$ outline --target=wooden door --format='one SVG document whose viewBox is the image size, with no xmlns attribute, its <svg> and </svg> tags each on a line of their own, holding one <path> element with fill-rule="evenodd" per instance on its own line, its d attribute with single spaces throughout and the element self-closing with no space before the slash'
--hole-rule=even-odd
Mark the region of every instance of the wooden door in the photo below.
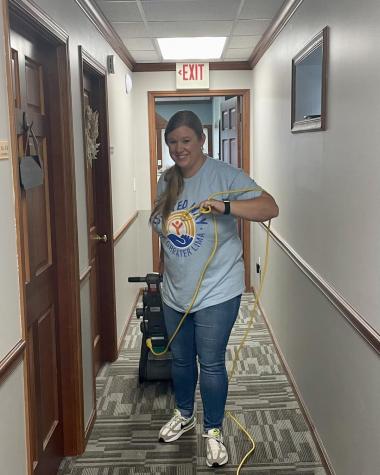
<svg viewBox="0 0 380 475">
<path fill-rule="evenodd" d="M 85 160 L 86 180 L 88 236 L 89 248 L 90 283 L 91 295 L 91 313 L 92 335 L 94 376 L 96 376 L 102 364 L 102 340 L 101 335 L 100 288 L 101 282 L 99 270 L 99 246 L 103 246 L 108 238 L 98 234 L 98 229 L 96 215 L 96 205 L 97 201 L 96 186 L 96 174 L 97 160 L 90 160 L 86 155 Z M 88 127 L 91 120 L 88 114 L 95 114 L 99 115 L 99 108 L 98 91 L 99 85 L 97 78 L 84 70 L 83 75 L 83 90 L 84 126 Z M 96 141 L 98 150 L 100 146 L 100 136 Z M 101 157 L 99 149 L 96 156 Z M 85 152 L 87 154 L 88 148 L 86 145 Z M 97 121 L 99 125 L 99 116 Z"/>
<path fill-rule="evenodd" d="M 220 145 L 220 156 L 222 161 L 229 163 L 234 166 L 240 168 L 242 167 L 241 146 L 241 125 L 240 102 L 239 96 L 235 96 L 222 102 L 221 106 Z"/>
<path fill-rule="evenodd" d="M 221 104 L 220 137 L 220 148 L 221 160 L 230 164 L 238 168 L 242 168 L 242 148 L 241 139 L 242 135 L 241 128 L 241 122 L 240 99 L 239 95 L 223 101 Z M 237 220 L 238 233 L 242 242 L 245 267 L 246 283 L 249 276 L 249 269 L 245 257 L 246 251 L 245 240 L 245 236 L 249 223 L 245 223 L 241 218 Z"/>
<path fill-rule="evenodd" d="M 51 121 L 49 120 L 46 87 L 47 82 L 46 63 L 49 53 L 48 47 L 30 40 L 11 30 L 12 69 L 19 157 L 23 156 L 25 147 L 25 136 L 23 128 L 23 115 L 26 122 L 32 126 L 38 141 L 40 156 L 43 163 L 44 175 L 44 185 L 25 191 L 21 191 L 20 205 L 22 218 L 21 233 L 22 261 L 26 317 L 27 365 L 31 437 L 30 443 L 33 474 L 44 475 L 56 473 L 63 451 L 61 406 L 60 367 L 58 341 L 57 279 L 53 205 L 53 189 L 50 170 L 54 157 L 49 155 L 49 146 Z"/>
</svg>

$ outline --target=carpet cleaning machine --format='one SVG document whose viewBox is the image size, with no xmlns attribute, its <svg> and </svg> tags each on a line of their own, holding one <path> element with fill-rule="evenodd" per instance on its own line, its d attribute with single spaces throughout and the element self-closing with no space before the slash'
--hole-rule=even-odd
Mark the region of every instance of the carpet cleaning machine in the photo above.
<svg viewBox="0 0 380 475">
<path fill-rule="evenodd" d="M 138 319 L 142 317 L 142 321 L 140 324 L 140 329 L 142 333 L 142 338 L 141 351 L 139 365 L 139 382 L 150 381 L 167 380 L 171 380 L 171 368 L 172 358 L 170 350 L 161 356 L 154 355 L 149 349 L 146 343 L 149 338 L 151 340 L 154 351 L 158 353 L 162 352 L 168 343 L 168 338 L 164 320 L 160 286 L 162 281 L 162 275 L 158 273 L 149 273 L 144 277 L 129 277 L 127 282 L 142 282 L 148 285 L 143 290 L 143 308 L 136 308 L 136 315 Z"/>
</svg>

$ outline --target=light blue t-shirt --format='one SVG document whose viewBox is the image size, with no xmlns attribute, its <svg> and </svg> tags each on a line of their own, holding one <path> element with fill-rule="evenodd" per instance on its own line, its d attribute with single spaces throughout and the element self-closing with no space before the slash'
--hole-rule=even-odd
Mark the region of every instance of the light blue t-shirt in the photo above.
<svg viewBox="0 0 380 475">
<path fill-rule="evenodd" d="M 208 157 L 195 176 L 184 179 L 184 188 L 175 205 L 173 212 L 168 217 L 168 236 L 163 236 L 161 217 L 157 216 L 153 222 L 153 227 L 159 234 L 164 254 L 164 274 L 162 288 L 162 298 L 167 305 L 178 311 L 185 311 L 190 305 L 200 274 L 212 251 L 214 243 L 214 229 L 212 216 L 208 214 L 198 215 L 199 209 L 195 208 L 188 213 L 188 209 L 206 199 L 215 192 L 226 191 L 223 195 L 214 198 L 220 200 L 238 200 L 255 198 L 261 195 L 261 191 L 232 194 L 227 191 L 257 187 L 256 182 L 241 170 L 223 162 Z M 218 228 L 218 246 L 215 254 L 207 269 L 198 295 L 191 312 L 224 302 L 244 292 L 244 266 L 242 256 L 242 245 L 238 235 L 236 218 L 231 215 L 216 216 Z M 159 196 L 167 185 L 163 174 L 160 178 L 157 190 Z"/>
</svg>

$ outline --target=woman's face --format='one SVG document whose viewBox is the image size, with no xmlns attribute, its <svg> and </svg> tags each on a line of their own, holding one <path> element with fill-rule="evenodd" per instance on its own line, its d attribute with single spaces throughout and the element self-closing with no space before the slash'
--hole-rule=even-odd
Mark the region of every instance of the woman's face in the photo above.
<svg viewBox="0 0 380 475">
<path fill-rule="evenodd" d="M 205 139 L 204 134 L 200 139 L 197 135 L 194 130 L 186 126 L 180 126 L 168 134 L 167 139 L 167 144 L 169 148 L 169 152 L 171 157 L 180 169 L 184 177 L 191 177 L 197 172 L 204 162 L 204 157 L 202 149 Z"/>
</svg>

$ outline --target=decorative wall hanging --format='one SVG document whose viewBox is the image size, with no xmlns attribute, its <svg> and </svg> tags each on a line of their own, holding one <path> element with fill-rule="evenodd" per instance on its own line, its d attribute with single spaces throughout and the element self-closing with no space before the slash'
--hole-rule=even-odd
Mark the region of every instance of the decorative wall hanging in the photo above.
<svg viewBox="0 0 380 475">
<path fill-rule="evenodd" d="M 326 100 L 328 45 L 328 27 L 325 27 L 322 31 L 311 40 L 292 60 L 292 87 L 291 132 L 302 132 L 324 130 L 326 129 Z"/>
<path fill-rule="evenodd" d="M 98 149 L 100 145 L 99 143 L 96 143 L 99 135 L 98 122 L 98 118 L 99 114 L 97 111 L 93 111 L 90 106 L 86 106 L 85 113 L 85 131 L 86 143 L 87 159 L 91 167 L 92 165 L 92 161 L 97 159 Z"/>
<path fill-rule="evenodd" d="M 24 129 L 26 133 L 26 142 L 23 156 L 20 160 L 19 164 L 20 176 L 20 182 L 23 189 L 28 190 L 41 186 L 43 184 L 44 178 L 43 166 L 39 154 L 39 149 L 37 140 L 32 127 L 33 123 L 29 125 L 26 124 L 25 115 L 24 116 Z M 29 155 L 27 155 L 27 151 L 29 148 Z"/>
</svg>

